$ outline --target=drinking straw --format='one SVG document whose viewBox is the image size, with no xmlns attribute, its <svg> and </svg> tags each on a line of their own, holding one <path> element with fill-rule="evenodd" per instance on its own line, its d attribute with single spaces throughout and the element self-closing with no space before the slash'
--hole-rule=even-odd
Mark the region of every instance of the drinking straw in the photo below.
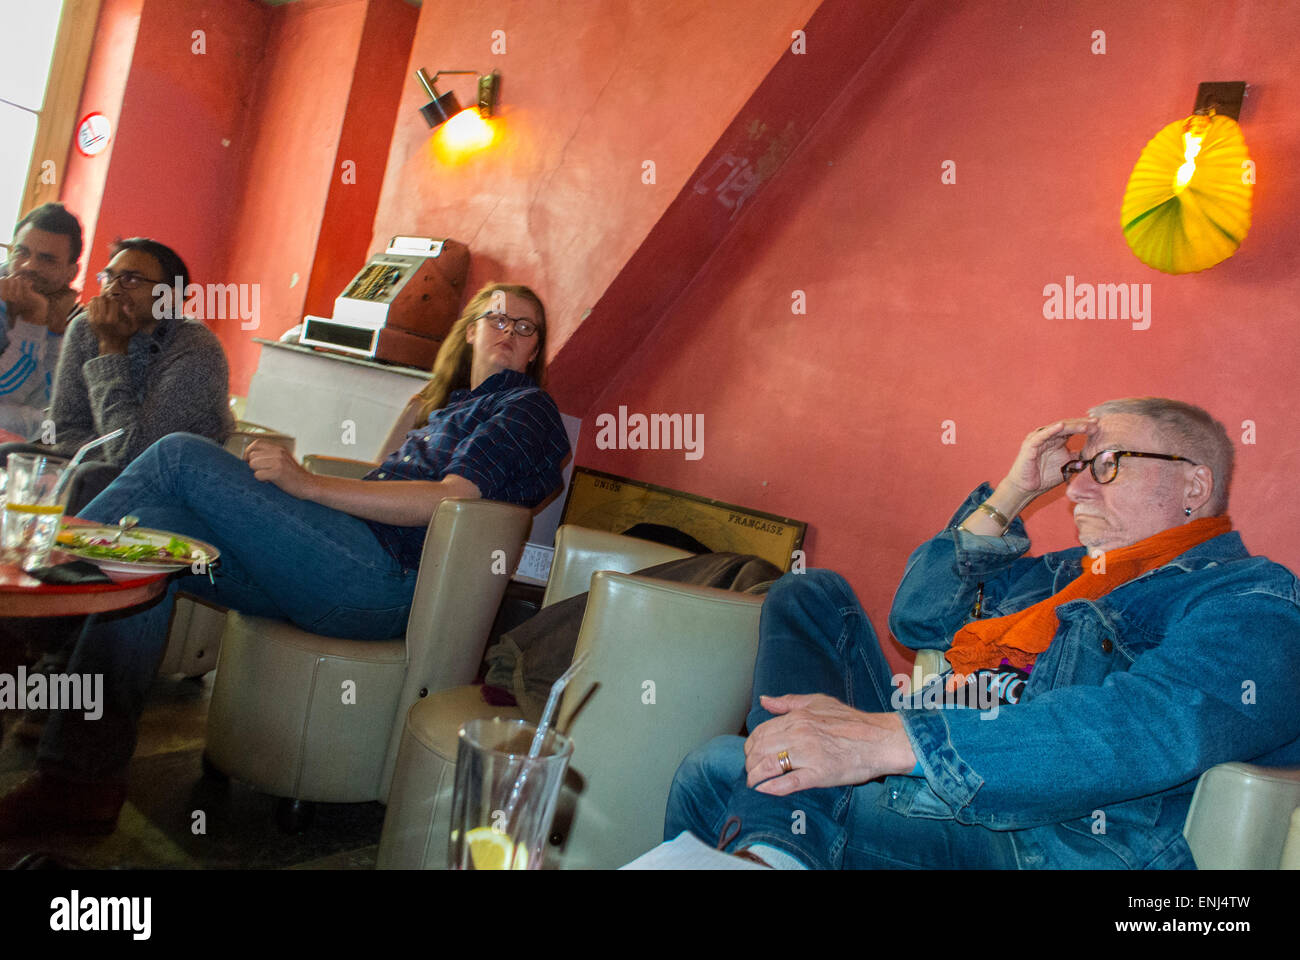
<svg viewBox="0 0 1300 960">
<path fill-rule="evenodd" d="M 584 651 L 557 680 L 552 686 L 540 721 L 528 752 L 528 758 L 533 759 L 539 756 L 544 740 L 560 698 L 565 687 L 587 659 L 590 651 Z"/>
<path fill-rule="evenodd" d="M 510 837 L 515 812 L 528 774 L 529 762 L 539 756 L 554 714 L 563 691 L 568 683 L 586 661 L 590 651 L 584 651 L 555 682 L 551 689 L 535 734 L 530 745 L 527 757 L 513 786 L 505 813 L 505 834 Z"/>
<path fill-rule="evenodd" d="M 63 473 L 56 485 L 53 492 L 54 501 L 57 502 L 63 489 L 69 481 L 75 468 L 81 463 L 87 453 L 94 448 L 117 438 L 125 432 L 125 428 L 120 428 L 88 442 L 78 449 L 71 460 L 64 469 Z"/>
</svg>

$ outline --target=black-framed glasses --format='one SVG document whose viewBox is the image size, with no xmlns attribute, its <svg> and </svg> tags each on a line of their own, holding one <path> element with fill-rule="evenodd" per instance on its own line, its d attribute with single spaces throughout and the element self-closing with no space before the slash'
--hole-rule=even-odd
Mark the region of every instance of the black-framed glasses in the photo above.
<svg viewBox="0 0 1300 960">
<path fill-rule="evenodd" d="M 522 318 L 514 318 L 502 313 L 486 313 L 477 318 L 485 321 L 491 326 L 499 331 L 503 331 L 510 327 L 516 334 L 522 338 L 532 337 L 540 328 L 536 322 Z"/>
<path fill-rule="evenodd" d="M 1112 482 L 1118 474 L 1120 461 L 1123 457 L 1137 457 L 1160 460 L 1185 462 L 1194 465 L 1200 465 L 1181 456 L 1143 452 L 1116 450 L 1103 450 L 1090 459 L 1072 459 L 1061 467 L 1062 476 L 1067 483 L 1086 468 L 1089 469 L 1095 481 L 1100 484 L 1106 484 Z"/>
<path fill-rule="evenodd" d="M 116 281 L 123 289 L 132 290 L 137 288 L 144 284 L 157 285 L 164 281 L 154 280 L 137 273 L 130 271 L 115 274 L 107 270 L 97 272 L 96 278 L 102 289 L 106 289 Z"/>
</svg>

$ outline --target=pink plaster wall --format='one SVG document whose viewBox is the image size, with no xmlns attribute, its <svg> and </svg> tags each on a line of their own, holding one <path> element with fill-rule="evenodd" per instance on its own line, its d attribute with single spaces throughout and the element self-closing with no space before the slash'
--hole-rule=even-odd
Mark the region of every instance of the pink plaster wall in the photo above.
<svg viewBox="0 0 1300 960">
<path fill-rule="evenodd" d="M 790 36 L 818 6 L 814 0 L 773 0 L 759 8 L 747 0 L 627 0 L 567 0 L 563 3 L 490 2 L 469 4 L 447 0 L 426 0 L 422 7 L 407 77 L 422 65 L 431 75 L 439 69 L 500 70 L 502 86 L 496 145 L 466 163 L 445 165 L 430 148 L 430 132 L 416 111 L 428 99 L 412 76 L 404 89 L 371 244 L 376 250 L 393 234 L 451 236 L 471 245 L 470 290 L 494 278 L 533 284 L 547 304 L 551 355 L 560 349 L 632 255 L 736 113 L 790 43 Z M 473 77 L 448 79 L 463 104 L 473 99 Z M 505 31 L 506 53 L 492 53 L 494 30 Z M 645 161 L 654 162 L 655 183 L 642 182 Z"/>
<path fill-rule="evenodd" d="M 259 284 L 261 309 L 257 329 L 243 330 L 238 320 L 212 323 L 231 360 L 231 392 L 245 394 L 261 349 L 251 338 L 258 336 L 274 339 L 301 319 L 331 183 L 338 174 L 336 163 L 344 113 L 352 83 L 367 8 L 364 0 L 342 3 L 320 0 L 290 4 L 278 9 L 266 41 L 265 65 L 257 74 L 242 146 L 243 161 L 231 224 L 229 254 L 222 282 Z"/>
</svg>

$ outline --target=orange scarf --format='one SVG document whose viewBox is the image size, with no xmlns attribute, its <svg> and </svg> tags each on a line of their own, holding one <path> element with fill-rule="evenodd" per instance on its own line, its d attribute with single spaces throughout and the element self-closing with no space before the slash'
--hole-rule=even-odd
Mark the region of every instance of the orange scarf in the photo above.
<svg viewBox="0 0 1300 960">
<path fill-rule="evenodd" d="M 1037 655 L 1048 648 L 1059 626 L 1055 608 L 1074 599 L 1096 599 L 1133 579 L 1170 561 L 1195 546 L 1232 530 L 1230 518 L 1226 515 L 1199 519 L 1161 532 L 1129 546 L 1110 551 L 1096 557 L 1085 555 L 1081 560 L 1082 574 L 1057 593 L 1023 610 L 1002 617 L 973 621 L 957 631 L 946 657 L 956 674 L 967 674 L 980 669 L 998 667 L 1004 659 L 1020 670 L 1032 665 Z"/>
</svg>

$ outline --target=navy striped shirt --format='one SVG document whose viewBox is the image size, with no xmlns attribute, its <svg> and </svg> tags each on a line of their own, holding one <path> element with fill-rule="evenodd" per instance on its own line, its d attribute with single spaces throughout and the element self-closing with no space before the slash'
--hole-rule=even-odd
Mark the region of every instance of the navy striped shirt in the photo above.
<svg viewBox="0 0 1300 960">
<path fill-rule="evenodd" d="M 525 373 L 507 370 L 489 377 L 474 390 L 454 390 L 443 407 L 431 413 L 426 426 L 408 433 L 401 447 L 363 479 L 370 481 L 408 480 L 437 481 L 452 473 L 475 483 L 484 499 L 534 507 L 562 484 L 561 467 L 571 451 L 556 402 Z M 366 520 L 383 547 L 408 570 L 418 567 L 428 526 L 400 526 Z"/>
</svg>

